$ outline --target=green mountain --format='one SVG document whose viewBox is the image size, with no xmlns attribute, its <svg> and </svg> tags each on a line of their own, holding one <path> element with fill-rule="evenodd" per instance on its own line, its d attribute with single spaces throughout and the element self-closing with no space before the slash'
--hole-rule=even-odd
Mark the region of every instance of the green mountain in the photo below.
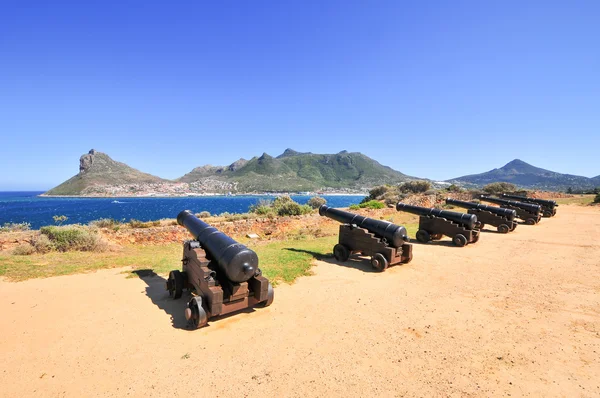
<svg viewBox="0 0 600 398">
<path fill-rule="evenodd" d="M 391 184 L 414 179 L 390 168 L 382 165 L 370 158 L 360 153 L 351 153 L 344 151 L 334 154 L 322 154 L 302 153 L 288 149 L 276 158 L 264 153 L 259 157 L 254 157 L 248 161 L 242 159 L 229 166 L 221 167 L 207 166 L 199 167 L 182 177 L 178 181 L 191 183 L 210 178 L 230 182 L 238 192 L 276 191 L 304 191 L 319 190 L 328 188 L 361 190 L 385 183 Z"/>
<path fill-rule="evenodd" d="M 519 159 L 515 159 L 500 168 L 491 170 L 484 173 L 464 176 L 451 179 L 446 181 L 449 182 L 469 186 L 480 187 L 493 182 L 506 182 L 511 183 L 523 188 L 555 191 L 568 189 L 570 187 L 574 189 L 586 189 L 593 188 L 600 185 L 600 176 L 592 178 L 555 172 L 533 166 Z"/>
<path fill-rule="evenodd" d="M 99 190 L 101 191 L 108 187 L 136 184 L 143 184 L 167 182 L 169 181 L 140 171 L 123 163 L 115 161 L 105 154 L 92 149 L 88 153 L 81 156 L 80 161 L 79 173 L 56 187 L 46 192 L 45 195 L 84 195 L 92 193 Z"/>
</svg>

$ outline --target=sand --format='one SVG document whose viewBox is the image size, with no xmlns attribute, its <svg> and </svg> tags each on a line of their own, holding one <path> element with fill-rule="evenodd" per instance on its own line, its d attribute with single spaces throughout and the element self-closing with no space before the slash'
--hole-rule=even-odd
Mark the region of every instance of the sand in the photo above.
<svg viewBox="0 0 600 398">
<path fill-rule="evenodd" d="M 183 314 L 185 300 L 171 301 L 165 292 L 163 276 L 127 279 L 120 269 L 15 283 L 0 282 L 0 395 L 8 397 L 155 396 L 345 396 L 600 396 L 600 208 L 561 206 L 555 219 L 543 219 L 538 226 L 520 225 L 513 234 L 485 233 L 477 244 L 455 249 L 448 240 L 414 247 L 414 260 L 407 265 L 393 267 L 382 273 L 371 272 L 367 261 L 316 262 L 313 276 L 303 277 L 293 284 L 277 286 L 273 305 L 210 322 L 207 328 L 187 331 Z"/>
</svg>

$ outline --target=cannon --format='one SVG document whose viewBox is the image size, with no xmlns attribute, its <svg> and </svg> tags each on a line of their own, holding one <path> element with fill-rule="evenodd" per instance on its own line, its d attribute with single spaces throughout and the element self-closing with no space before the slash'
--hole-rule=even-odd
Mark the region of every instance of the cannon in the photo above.
<svg viewBox="0 0 600 398">
<path fill-rule="evenodd" d="M 485 225 L 488 224 L 496 227 L 498 232 L 503 233 L 514 231 L 518 224 L 515 220 L 516 214 L 516 210 L 502 208 L 476 203 L 447 198 L 446 203 L 468 209 L 468 214 L 476 215 L 479 225 L 479 229 L 482 230 Z"/>
<path fill-rule="evenodd" d="M 540 205 L 542 209 L 542 217 L 552 217 L 556 215 L 558 204 L 553 200 L 530 198 L 515 195 L 507 194 L 502 194 L 502 198 L 512 199 L 521 202 L 535 204 Z"/>
<path fill-rule="evenodd" d="M 206 325 L 211 318 L 256 306 L 266 307 L 273 303 L 274 291 L 268 280 L 261 274 L 256 253 L 215 228 L 199 219 L 190 210 L 184 210 L 177 215 L 178 224 L 184 226 L 194 238 L 183 243 L 182 271 L 174 270 L 170 272 L 166 284 L 166 289 L 172 298 L 177 299 L 181 297 L 184 288 L 194 293 L 185 310 L 185 316 L 191 326 L 198 328 Z"/>
<path fill-rule="evenodd" d="M 334 257 L 339 261 L 344 262 L 348 260 L 351 254 L 356 253 L 366 256 L 370 256 L 370 263 L 375 270 L 382 272 L 390 266 L 400 263 L 409 263 L 412 259 L 412 246 L 409 242 L 406 229 L 402 226 L 396 225 L 387 221 L 377 220 L 322 205 L 319 209 L 319 214 L 340 222 L 338 243 L 333 248 Z"/>
<path fill-rule="evenodd" d="M 475 243 L 479 240 L 480 234 L 478 227 L 477 216 L 472 214 L 467 214 L 432 208 L 428 208 L 406 204 L 399 202 L 396 206 L 397 210 L 419 215 L 419 230 L 417 231 L 416 238 L 419 242 L 424 243 L 434 240 L 439 240 L 445 235 L 450 237 L 455 245 L 459 247 L 463 247 L 469 243 Z"/>
<path fill-rule="evenodd" d="M 508 200 L 481 195 L 480 200 L 492 203 L 498 204 L 502 208 L 510 209 L 515 210 L 517 214 L 517 218 L 524 220 L 526 225 L 535 225 L 540 221 L 541 217 L 541 206 L 534 204 Z"/>
</svg>

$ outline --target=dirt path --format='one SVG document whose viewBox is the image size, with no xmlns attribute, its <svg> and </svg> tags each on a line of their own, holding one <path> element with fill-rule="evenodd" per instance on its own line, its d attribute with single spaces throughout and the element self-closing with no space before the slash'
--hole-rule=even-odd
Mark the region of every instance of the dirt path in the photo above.
<svg viewBox="0 0 600 398">
<path fill-rule="evenodd" d="M 560 206 L 558 216 L 532 227 L 521 225 L 509 236 L 486 232 L 478 244 L 459 249 L 439 244 L 415 245 L 412 264 L 391 268 L 382 274 L 371 272 L 367 263 L 353 262 L 343 265 L 321 262 L 314 268 L 315 276 L 301 278 L 293 285 L 278 286 L 273 306 L 211 322 L 209 327 L 192 331 L 182 329 L 184 300 L 173 302 L 166 297 L 161 276 L 128 280 L 116 270 L 15 283 L 0 282 L 0 395 L 8 397 L 39 396 L 188 396 L 376 396 L 599 396 L 600 388 L 600 209 Z"/>
</svg>

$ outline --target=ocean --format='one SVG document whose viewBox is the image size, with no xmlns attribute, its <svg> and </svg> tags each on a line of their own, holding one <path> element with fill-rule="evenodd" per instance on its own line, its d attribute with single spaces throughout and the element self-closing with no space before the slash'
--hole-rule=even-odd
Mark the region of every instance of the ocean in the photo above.
<svg viewBox="0 0 600 398">
<path fill-rule="evenodd" d="M 276 197 L 264 196 L 217 196 L 162 198 L 151 197 L 137 198 L 133 197 L 121 198 L 52 198 L 38 197 L 42 192 L 0 192 L 0 224 L 26 222 L 31 224 L 31 228 L 38 229 L 42 226 L 54 224 L 53 215 L 63 215 L 68 218 L 65 224 L 73 224 L 78 223 L 85 224 L 93 220 L 108 218 L 123 221 L 135 220 L 148 221 L 166 218 L 175 218 L 180 211 L 188 209 L 196 213 L 207 211 L 212 214 L 231 213 L 246 213 L 250 206 L 256 203 L 261 199 L 272 199 Z M 360 202 L 364 196 L 340 195 L 324 195 L 328 205 L 334 207 L 346 207 Z M 312 196 L 292 195 L 293 200 L 304 205 Z"/>
</svg>

